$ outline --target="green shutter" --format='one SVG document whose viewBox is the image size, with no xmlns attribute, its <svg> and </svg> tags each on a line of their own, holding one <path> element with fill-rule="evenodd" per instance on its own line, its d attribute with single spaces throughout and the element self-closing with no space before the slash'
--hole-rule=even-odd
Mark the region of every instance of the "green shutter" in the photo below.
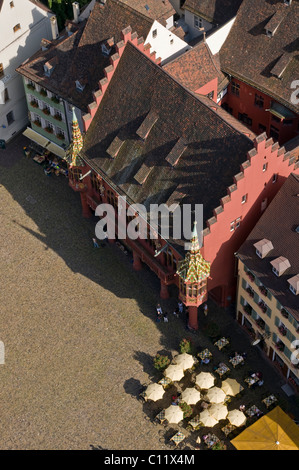
<svg viewBox="0 0 299 470">
<path fill-rule="evenodd" d="M 257 286 L 260 286 L 261 284 L 261 283 L 257 277 L 255 277 L 254 281 Z"/>
<path fill-rule="evenodd" d="M 240 302 L 243 307 L 245 304 L 244 298 L 241 296 L 240 297 Z"/>
<path fill-rule="evenodd" d="M 257 312 L 253 309 L 252 310 L 252 314 L 251 315 L 254 320 L 255 320 L 259 317 L 258 316 Z"/>
<path fill-rule="evenodd" d="M 280 310 L 281 310 L 282 306 L 278 300 L 276 300 L 277 309 Z"/>
<path fill-rule="evenodd" d="M 242 285 L 243 289 L 247 290 L 246 289 L 246 286 L 247 284 L 244 278 L 242 278 Z"/>
<path fill-rule="evenodd" d="M 257 305 L 259 301 L 259 297 L 257 293 L 255 291 L 254 293 L 254 300 Z"/>
<path fill-rule="evenodd" d="M 283 351 L 286 357 L 290 359 L 290 358 L 292 354 L 292 352 L 285 346 Z"/>
<path fill-rule="evenodd" d="M 276 333 L 273 332 L 272 334 L 272 338 L 275 343 L 277 342 L 277 337 Z"/>
<path fill-rule="evenodd" d="M 269 318 L 271 318 L 271 315 L 272 311 L 267 305 L 267 309 L 266 313 Z"/>
<path fill-rule="evenodd" d="M 270 301 L 272 298 L 272 294 L 271 293 L 267 288 L 267 296 L 269 299 Z"/>
<path fill-rule="evenodd" d="M 279 326 L 280 322 L 280 320 L 276 315 L 275 320 L 275 326 Z"/>
</svg>

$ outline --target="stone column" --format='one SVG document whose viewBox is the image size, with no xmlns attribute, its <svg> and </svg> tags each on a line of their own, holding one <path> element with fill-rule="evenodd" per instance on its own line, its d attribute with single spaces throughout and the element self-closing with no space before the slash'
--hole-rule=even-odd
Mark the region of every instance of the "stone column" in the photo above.
<svg viewBox="0 0 299 470">
<path fill-rule="evenodd" d="M 198 307 L 196 306 L 188 306 L 189 314 L 188 326 L 193 329 L 198 330 Z"/>
<path fill-rule="evenodd" d="M 162 279 L 160 279 L 160 286 L 161 284 L 160 291 L 160 298 L 163 299 L 168 299 L 169 297 L 168 286 L 166 285 Z"/>
<path fill-rule="evenodd" d="M 81 201 L 82 209 L 82 216 L 85 218 L 90 218 L 92 215 L 90 208 L 87 202 L 86 193 L 87 192 L 80 192 Z"/>
<path fill-rule="evenodd" d="M 133 250 L 133 266 L 134 270 L 138 271 L 142 270 L 142 264 L 141 260 L 139 256 L 136 252 L 136 251 Z"/>
</svg>

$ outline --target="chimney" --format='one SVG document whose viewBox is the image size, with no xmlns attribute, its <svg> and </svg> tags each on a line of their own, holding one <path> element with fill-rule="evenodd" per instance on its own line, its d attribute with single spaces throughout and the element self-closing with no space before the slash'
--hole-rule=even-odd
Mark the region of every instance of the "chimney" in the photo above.
<svg viewBox="0 0 299 470">
<path fill-rule="evenodd" d="M 56 16 L 53 16 L 50 18 L 51 24 L 52 39 L 54 40 L 58 38 L 59 34 L 57 22 Z"/>
<path fill-rule="evenodd" d="M 73 7 L 73 11 L 74 23 L 79 23 L 80 6 L 78 2 L 73 2 L 72 5 Z"/>
</svg>

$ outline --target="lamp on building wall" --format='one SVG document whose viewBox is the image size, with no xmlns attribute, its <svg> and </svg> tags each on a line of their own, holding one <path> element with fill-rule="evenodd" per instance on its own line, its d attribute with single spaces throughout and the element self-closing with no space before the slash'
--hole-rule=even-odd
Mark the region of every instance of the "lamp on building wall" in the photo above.
<svg viewBox="0 0 299 470">
<path fill-rule="evenodd" d="M 264 333 L 260 336 L 261 337 L 255 340 L 251 343 L 252 346 L 256 346 L 258 344 L 263 340 L 265 339 L 269 339 L 271 335 L 268 331 L 267 333 Z"/>
</svg>

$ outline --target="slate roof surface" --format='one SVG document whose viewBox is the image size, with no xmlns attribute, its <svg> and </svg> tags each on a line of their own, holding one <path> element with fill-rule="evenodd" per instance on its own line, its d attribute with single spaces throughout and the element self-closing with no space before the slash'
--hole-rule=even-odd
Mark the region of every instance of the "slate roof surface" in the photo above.
<svg viewBox="0 0 299 470">
<path fill-rule="evenodd" d="M 299 233 L 295 232 L 294 228 L 299 225 L 299 176 L 292 173 L 288 178 L 263 214 L 246 240 L 238 251 L 238 256 L 251 272 L 256 275 L 266 288 L 270 290 L 277 300 L 299 321 L 299 296 L 294 295 L 289 289 L 289 283 L 286 281 L 299 273 Z M 280 256 L 287 258 L 291 265 L 279 278 L 272 271 L 272 265 L 269 263 Z M 266 257 L 262 259 L 257 256 L 253 244 L 265 238 L 271 241 L 274 248 L 270 251 Z"/>
<path fill-rule="evenodd" d="M 218 24 L 219 25 L 223 25 L 235 16 L 243 0 L 186 0 L 184 4 L 183 8 L 188 10 L 196 14 L 205 19 L 209 22 Z"/>
<path fill-rule="evenodd" d="M 227 187 L 233 183 L 233 176 L 240 172 L 240 166 L 247 158 L 247 153 L 253 146 L 252 140 L 237 130 L 233 125 L 228 123 L 193 94 L 187 90 L 160 67 L 155 64 L 132 45 L 128 43 L 106 92 L 85 136 L 83 150 L 85 159 L 95 170 L 103 173 L 131 201 L 144 204 L 148 209 L 150 203 L 166 203 L 178 187 L 178 194 L 185 194 L 184 203 L 202 203 L 204 207 L 204 221 L 213 215 L 213 209 L 219 205 L 219 199 L 227 194 Z M 114 160 L 107 154 L 107 150 L 121 129 L 126 139 Z M 135 133 L 145 120 L 148 114 L 158 116 L 147 137 L 143 139 Z M 179 160 L 173 159 L 170 164 L 166 159 L 181 137 L 186 147 L 183 153 L 175 151 Z M 143 184 L 138 184 L 134 177 L 143 165 L 151 169 Z"/>
<path fill-rule="evenodd" d="M 169 73 L 177 80 L 181 82 L 184 86 L 194 92 L 212 80 L 217 78 L 219 84 L 225 81 L 225 76 L 221 71 L 218 57 L 213 56 L 205 41 L 203 41 L 191 49 L 170 62 L 164 65 L 164 69 Z"/>
<path fill-rule="evenodd" d="M 175 11 L 169 0 L 119 0 L 124 4 L 133 9 L 153 20 L 159 20 L 163 19 L 165 20 L 175 14 Z"/>
<path fill-rule="evenodd" d="M 291 83 L 299 77 L 299 62 L 298 58 L 299 40 L 299 0 L 293 0 L 290 6 L 285 5 L 283 1 L 271 0 L 244 0 L 239 10 L 237 17 L 225 42 L 220 51 L 221 68 L 225 72 L 253 86 L 259 90 L 269 95 L 293 111 L 299 113 L 299 105 L 291 102 Z M 273 37 L 267 37 L 265 27 L 275 21 L 278 26 L 274 33 Z M 286 63 L 286 67 L 279 79 L 275 74 L 279 67 L 281 71 Z M 279 66 L 275 67 L 280 62 Z"/>
<path fill-rule="evenodd" d="M 105 6 L 96 3 L 87 21 L 77 24 L 77 30 L 69 37 L 65 34 L 64 39 L 55 41 L 48 51 L 40 51 L 30 58 L 28 62 L 23 64 L 18 70 L 22 74 L 62 97 L 83 111 L 88 112 L 87 105 L 94 101 L 92 92 L 99 88 L 98 83 L 104 76 L 104 68 L 110 65 L 109 57 L 103 55 L 100 44 L 113 37 L 115 44 L 122 39 L 121 31 L 130 25 L 133 32 L 137 31 L 139 37 L 146 37 L 154 21 L 128 7 L 118 0 L 107 0 Z M 58 63 L 49 78 L 44 75 L 43 65 L 56 55 L 58 59 Z M 86 82 L 83 92 L 76 89 L 76 79 L 81 83 Z M 115 52 L 115 45 L 111 50 L 110 56 Z"/>
</svg>

